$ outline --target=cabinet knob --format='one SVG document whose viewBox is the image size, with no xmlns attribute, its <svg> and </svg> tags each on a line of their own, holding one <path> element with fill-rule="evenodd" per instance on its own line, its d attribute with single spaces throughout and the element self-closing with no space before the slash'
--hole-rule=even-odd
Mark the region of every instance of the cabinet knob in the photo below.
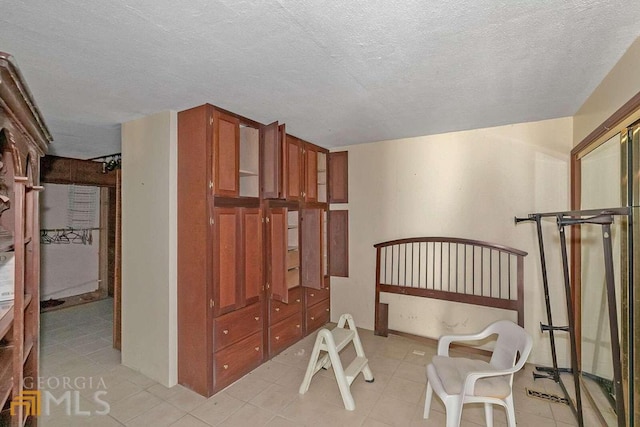
<svg viewBox="0 0 640 427">
<path fill-rule="evenodd" d="M 310 297 L 314 297 L 315 295 L 316 294 L 312 293 L 311 292 Z"/>
<path fill-rule="evenodd" d="M 311 320 L 315 320 L 315 317 L 311 316 L 310 318 Z"/>
<path fill-rule="evenodd" d="M 329 312 L 331 310 L 328 308 L 326 308 L 326 312 Z"/>
<path fill-rule="evenodd" d="M 256 320 L 257 321 L 261 318 L 257 316 L 253 318 Z"/>
<path fill-rule="evenodd" d="M 223 329 L 223 334 L 227 335 L 229 332 L 226 328 L 224 331 Z"/>
<path fill-rule="evenodd" d="M 298 298 L 297 300 L 296 298 L 296 302 L 299 303 L 302 301 Z"/>
<path fill-rule="evenodd" d="M 223 367 L 225 370 L 228 369 L 229 365 L 228 364 L 224 364 Z"/>
<path fill-rule="evenodd" d="M 281 311 L 280 310 L 280 308 L 276 307 L 275 310 L 277 312 Z"/>
<path fill-rule="evenodd" d="M 300 328 L 300 324 L 297 324 L 296 327 L 299 328 Z"/>
<path fill-rule="evenodd" d="M 278 340 L 281 338 L 278 336 L 276 336 L 275 339 Z"/>
<path fill-rule="evenodd" d="M 255 347 L 255 351 L 257 351 L 257 353 L 260 349 L 260 347 Z"/>
</svg>

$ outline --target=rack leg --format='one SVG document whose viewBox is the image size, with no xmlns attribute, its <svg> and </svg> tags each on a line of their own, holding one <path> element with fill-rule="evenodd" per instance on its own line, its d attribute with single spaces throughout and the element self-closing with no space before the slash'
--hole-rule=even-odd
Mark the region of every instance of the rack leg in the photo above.
<svg viewBox="0 0 640 427">
<path fill-rule="evenodd" d="M 610 224 L 604 224 L 602 227 L 605 270 L 609 318 L 612 355 L 613 361 L 620 361 L 620 348 L 616 299 L 613 265 L 613 260 Z M 614 377 L 614 387 L 616 395 L 616 410 L 618 426 L 624 427 L 626 423 L 624 399 L 622 383 L 622 376 L 621 363 L 613 363 Z"/>
<path fill-rule="evenodd" d="M 542 272 L 542 278 L 545 302 L 547 321 L 549 326 L 553 326 L 551 306 L 549 290 L 547 270 L 543 234 L 540 216 L 536 216 L 535 219 L 538 239 L 540 260 Z M 549 334 L 552 359 L 552 365 L 553 369 L 550 373 L 551 377 L 556 383 L 559 382 L 559 374 L 554 332 L 551 328 L 548 332 Z"/>
<path fill-rule="evenodd" d="M 577 346 L 575 332 L 575 315 L 573 307 L 570 282 L 565 230 L 564 226 L 560 224 L 562 218 L 559 214 L 558 219 L 562 259 L 565 290 L 565 295 L 569 328 L 571 356 L 571 363 L 573 374 L 576 401 L 574 410 L 578 420 L 578 424 L 580 427 L 584 426 L 579 373 L 577 354 Z"/>
</svg>

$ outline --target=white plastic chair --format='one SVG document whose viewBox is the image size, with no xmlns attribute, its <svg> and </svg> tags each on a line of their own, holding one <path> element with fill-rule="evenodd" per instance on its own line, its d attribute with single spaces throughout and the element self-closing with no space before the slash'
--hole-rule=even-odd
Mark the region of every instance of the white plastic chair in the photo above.
<svg viewBox="0 0 640 427">
<path fill-rule="evenodd" d="M 489 427 L 493 427 L 493 404 L 505 406 L 509 427 L 516 427 L 512 390 L 513 374 L 524 366 L 532 347 L 532 338 L 524 329 L 510 321 L 504 320 L 495 322 L 477 334 L 442 336 L 438 342 L 438 352 L 427 367 L 427 376 L 428 380 L 424 412 L 424 419 L 429 417 L 432 396 L 434 391 L 446 406 L 446 427 L 457 427 L 460 423 L 463 405 L 467 403 L 484 403 L 486 423 Z M 498 335 L 490 362 L 486 362 L 482 360 L 453 357 L 449 357 L 449 347 L 452 342 L 473 341 L 481 340 L 495 334 Z"/>
</svg>

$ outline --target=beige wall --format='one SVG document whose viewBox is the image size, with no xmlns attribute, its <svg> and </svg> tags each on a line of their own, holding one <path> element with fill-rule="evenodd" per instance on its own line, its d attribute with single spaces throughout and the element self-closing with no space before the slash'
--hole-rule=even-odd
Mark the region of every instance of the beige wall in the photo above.
<svg viewBox="0 0 640 427">
<path fill-rule="evenodd" d="M 548 338 L 539 332 L 539 321 L 546 323 L 535 229 L 533 224 L 514 225 L 513 217 L 535 212 L 563 210 L 568 208 L 569 153 L 572 146 L 572 117 L 552 120 L 399 140 L 378 142 L 346 147 L 349 152 L 349 200 L 350 278 L 332 278 L 332 317 L 334 322 L 341 313 L 351 312 L 359 326 L 372 330 L 374 311 L 375 255 L 373 244 L 398 238 L 418 236 L 455 236 L 499 243 L 530 252 L 525 261 L 525 326 L 534 337 L 535 345 L 531 360 L 541 363 L 549 363 Z M 479 325 L 487 324 L 491 315 L 486 310 L 422 299 L 409 301 L 407 297 L 388 295 L 386 301 L 404 301 L 390 305 L 390 327 L 436 338 L 443 333 L 477 330 Z M 558 232 L 552 221 L 545 225 L 550 259 L 559 260 Z M 555 324 L 566 322 L 562 287 L 556 286 L 552 296 L 554 300 Z M 561 284 L 560 262 L 550 264 L 550 277 Z M 346 206 L 332 205 L 334 209 Z"/>
<path fill-rule="evenodd" d="M 177 224 L 176 220 L 177 210 L 177 116 L 175 112 L 164 112 L 122 124 L 122 363 L 167 386 L 175 385 L 177 381 Z"/>
<path fill-rule="evenodd" d="M 640 39 L 638 37 L 623 56 L 589 97 L 574 116 L 574 126 L 573 141 L 575 146 L 581 141 L 625 103 L 640 91 Z"/>
</svg>

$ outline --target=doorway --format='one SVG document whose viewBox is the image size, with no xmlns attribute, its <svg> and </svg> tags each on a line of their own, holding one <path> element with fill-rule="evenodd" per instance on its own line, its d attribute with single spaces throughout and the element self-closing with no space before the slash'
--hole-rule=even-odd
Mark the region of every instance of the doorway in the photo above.
<svg viewBox="0 0 640 427">
<path fill-rule="evenodd" d="M 42 277 L 41 290 L 43 311 L 60 309 L 92 302 L 106 300 L 100 304 L 107 307 L 113 324 L 112 345 L 119 350 L 121 345 L 120 290 L 120 189 L 120 170 L 106 169 L 102 162 L 50 156 L 45 156 L 41 163 L 41 181 L 45 189 L 41 206 L 41 227 L 40 234 L 42 258 Z"/>
</svg>

